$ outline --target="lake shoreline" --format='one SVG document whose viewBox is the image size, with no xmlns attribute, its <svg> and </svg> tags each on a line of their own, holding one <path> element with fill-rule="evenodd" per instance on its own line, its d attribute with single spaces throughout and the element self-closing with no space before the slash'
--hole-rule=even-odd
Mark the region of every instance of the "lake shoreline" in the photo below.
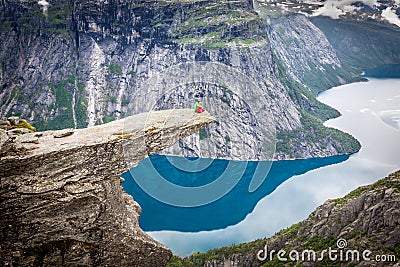
<svg viewBox="0 0 400 267">
<path fill-rule="evenodd" d="M 259 201 L 254 209 L 240 222 L 222 229 L 197 232 L 161 231 L 148 231 L 152 237 L 168 246 L 177 255 L 186 256 L 196 251 L 205 251 L 217 247 L 246 242 L 259 238 L 270 237 L 276 232 L 306 218 L 314 209 L 328 199 L 340 197 L 360 186 L 369 184 L 400 168 L 400 158 L 396 151 L 400 151 L 400 143 L 395 141 L 400 139 L 400 132 L 383 123 L 377 114 L 380 110 L 392 109 L 400 104 L 400 91 L 394 88 L 400 88 L 400 79 L 370 79 L 369 81 L 348 84 L 332 88 L 319 94 L 318 99 L 338 110 L 342 115 L 337 118 L 328 120 L 324 124 L 329 127 L 333 127 L 349 133 L 362 143 L 361 151 L 351 155 L 344 162 L 312 170 L 299 175 L 295 175 L 281 184 L 270 194 Z M 375 140 L 385 140 L 379 144 Z M 376 88 L 382 88 L 377 92 Z"/>
</svg>

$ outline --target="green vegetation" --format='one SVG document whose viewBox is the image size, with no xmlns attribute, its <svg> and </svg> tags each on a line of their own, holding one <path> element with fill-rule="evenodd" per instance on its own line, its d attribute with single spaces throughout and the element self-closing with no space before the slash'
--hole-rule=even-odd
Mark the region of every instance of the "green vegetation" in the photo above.
<svg viewBox="0 0 400 267">
<path fill-rule="evenodd" d="M 50 83 L 49 86 L 52 90 L 55 95 L 56 99 L 55 103 L 48 109 L 56 109 L 59 113 L 57 117 L 50 121 L 42 123 L 45 124 L 40 128 L 49 129 L 54 129 L 73 128 L 72 107 L 71 102 L 72 104 L 72 95 L 71 93 L 73 89 L 74 85 L 74 77 L 70 76 L 63 80 L 58 83 L 54 84 Z"/>
<path fill-rule="evenodd" d="M 12 21 L 2 20 L 0 20 L 0 26 L 1 24 L 0 33 L 8 32 L 11 28 L 12 30 L 12 23 L 13 25 Z"/>
<path fill-rule="evenodd" d="M 197 267 L 204 266 L 209 261 L 213 260 L 220 263 L 229 258 L 235 258 L 242 261 L 238 264 L 249 265 L 249 260 L 255 266 L 303 266 L 302 262 L 287 261 L 280 261 L 277 257 L 277 253 L 274 254 L 274 258 L 270 261 L 260 262 L 256 259 L 257 252 L 265 247 L 265 245 L 268 241 L 272 241 L 271 246 L 281 245 L 285 246 L 278 248 L 274 247 L 275 250 L 284 249 L 286 258 L 289 252 L 294 249 L 299 252 L 307 250 L 311 250 L 316 252 L 316 259 L 320 256 L 322 251 L 330 248 L 337 249 L 337 236 L 318 236 L 314 234 L 310 237 L 308 234 L 311 227 L 318 225 L 321 221 L 313 212 L 306 221 L 297 223 L 276 233 L 272 239 L 259 239 L 251 242 L 214 249 L 202 253 L 198 252 L 184 258 L 173 256 L 167 266 L 172 267 Z M 360 248 L 375 248 L 374 253 L 385 253 L 388 255 L 400 255 L 400 247 L 383 245 L 380 240 L 371 235 L 370 231 L 360 231 L 356 229 L 349 236 L 345 237 L 347 241 L 358 245 L 353 249 Z M 386 178 L 380 180 L 371 185 L 361 187 L 351 192 L 343 198 L 332 200 L 337 203 L 358 197 L 365 192 L 374 192 L 380 194 L 390 188 L 400 191 L 400 183 L 399 179 L 400 171 L 390 175 Z M 318 261 L 318 266 L 324 266 L 328 267 L 335 266 L 340 266 L 345 262 L 338 261 L 331 261 L 327 256 L 322 261 Z M 346 266 L 353 266 L 350 262 L 346 262 Z M 305 253 L 305 258 L 309 255 Z"/>
<path fill-rule="evenodd" d="M 349 82 L 349 80 L 353 82 L 363 80 L 359 76 L 358 70 L 355 70 L 344 64 L 340 67 L 335 67 L 332 65 L 321 64 L 323 65 L 314 65 L 310 67 L 314 70 L 305 72 L 301 78 L 302 82 L 308 86 L 314 93 L 318 93 L 328 89 L 334 86 L 340 85 L 341 81 L 339 77 L 343 77 L 341 79 Z M 320 70 L 322 67 L 324 71 Z"/>
<path fill-rule="evenodd" d="M 45 13 L 42 9 L 41 6 L 37 4 L 37 1 L 24 1 L 24 3 L 20 4 L 21 9 L 18 11 L 22 13 L 9 17 L 4 16 L 0 21 L 1 26 L 0 33 L 9 31 L 12 28 L 24 28 L 30 31 L 40 31 L 44 33 L 68 34 L 73 33 L 73 25 L 72 20 L 73 6 L 67 1 L 53 1 Z"/>
<path fill-rule="evenodd" d="M 288 93 L 291 98 L 295 103 L 299 105 L 299 107 L 307 113 L 323 121 L 334 118 L 339 117 L 340 113 L 336 110 L 329 106 L 320 102 L 316 98 L 316 92 L 311 91 L 307 89 L 301 84 L 293 80 L 289 79 L 286 75 L 284 76 L 281 75 L 281 79 L 288 88 L 289 89 Z M 280 68 L 283 68 L 282 64 Z"/>
<path fill-rule="evenodd" d="M 123 107 L 128 105 L 129 104 L 129 100 L 127 99 L 125 95 L 123 95 L 121 102 L 121 106 Z"/>
<path fill-rule="evenodd" d="M 332 200 L 335 203 L 341 205 L 345 204 L 348 200 L 357 198 L 357 197 L 361 196 L 361 194 L 367 190 L 369 189 L 366 187 L 360 187 L 352 191 L 347 195 L 345 197 L 339 198 Z"/>
<path fill-rule="evenodd" d="M 390 182 L 386 179 L 385 178 L 379 180 L 373 184 L 371 185 L 359 187 L 356 189 L 352 191 L 345 196 L 344 197 L 331 200 L 333 202 L 337 204 L 342 205 L 346 203 L 347 201 L 358 198 L 359 197 L 364 193 L 371 190 L 378 191 L 387 188 L 393 188 L 398 191 L 400 192 L 400 182 L 398 179 Z M 390 175 L 394 175 L 396 174 L 392 174 Z"/>
<path fill-rule="evenodd" d="M 305 86 L 289 78 L 286 74 L 286 70 L 282 62 L 278 59 L 277 62 L 279 77 L 288 89 L 288 93 L 291 98 L 300 108 L 302 127 L 291 131 L 282 131 L 277 133 L 276 151 L 281 152 L 293 158 L 301 155 L 301 151 L 296 151 L 296 148 L 301 147 L 300 142 L 305 142 L 308 144 L 315 144 L 323 149 L 332 144 L 339 154 L 348 154 L 357 152 L 361 147 L 360 143 L 352 136 L 339 130 L 323 126 L 323 122 L 329 119 L 337 117 L 341 114 L 338 111 L 320 102 L 316 98 L 316 94 L 320 91 L 315 86 L 313 90 L 306 89 Z"/>
<path fill-rule="evenodd" d="M 301 224 L 300 222 L 295 224 L 294 224 L 284 229 L 275 234 L 278 236 L 287 236 L 288 238 L 292 238 L 296 236 L 298 233 L 299 228 Z"/>
<path fill-rule="evenodd" d="M 348 154 L 357 152 L 361 147 L 360 143 L 355 138 L 348 134 L 340 131 L 336 129 L 323 126 L 321 119 L 315 117 L 304 111 L 301 111 L 301 120 L 302 128 L 297 129 L 290 131 L 282 131 L 277 134 L 277 141 L 276 148 L 277 152 L 283 152 L 293 157 L 299 156 L 296 153 L 295 148 L 299 146 L 298 142 L 306 142 L 310 144 L 315 144 L 323 148 L 329 144 L 332 144 L 339 154 Z"/>
<path fill-rule="evenodd" d="M 248 7 L 244 6 L 240 3 L 214 2 L 202 2 L 189 8 L 184 17 L 178 24 L 173 24 L 169 31 L 170 37 L 175 41 L 180 43 L 195 44 L 200 45 L 208 49 L 217 49 L 229 47 L 246 47 L 261 42 L 265 44 L 269 41 L 263 23 L 255 12 L 251 11 Z"/>
<path fill-rule="evenodd" d="M 314 237 L 302 239 L 302 246 L 308 249 L 310 249 L 316 251 L 321 251 L 330 247 L 334 248 L 336 245 L 337 238 L 333 237 L 323 238 L 325 237 L 314 236 Z"/>
<path fill-rule="evenodd" d="M 210 137 L 209 133 L 207 132 L 205 128 L 202 128 L 201 130 L 200 128 L 199 135 L 200 140 L 202 140 L 206 139 Z"/>
<path fill-rule="evenodd" d="M 51 22 L 51 24 L 57 27 L 60 27 L 67 28 L 69 23 L 71 23 L 72 13 L 72 9 L 71 5 L 67 4 L 65 4 L 62 2 L 54 2 L 53 4 L 52 2 L 52 7 L 48 9 L 47 13 L 47 17 Z"/>
<path fill-rule="evenodd" d="M 183 259 L 179 257 L 174 255 L 167 264 L 166 266 L 169 267 L 195 267 L 196 265 L 188 260 L 189 259 Z"/>
<path fill-rule="evenodd" d="M 115 120 L 115 117 L 113 116 L 104 116 L 103 118 L 103 122 L 106 123 L 110 122 Z"/>
<path fill-rule="evenodd" d="M 249 254 L 253 256 L 262 248 L 265 246 L 266 239 L 258 239 L 251 242 L 239 244 L 233 244 L 233 245 L 215 249 L 202 253 L 198 252 L 194 253 L 190 256 L 185 258 L 181 258 L 176 256 L 173 256 L 167 266 L 168 267 L 182 266 L 187 267 L 197 267 L 204 266 L 208 260 L 212 260 L 223 261 L 224 259 L 236 254 L 242 255 Z"/>
<path fill-rule="evenodd" d="M 53 118 L 47 121 L 41 121 L 35 124 L 39 130 L 59 129 L 70 128 L 74 128 L 72 105 L 72 99 L 73 91 L 76 89 L 83 92 L 84 90 L 84 85 L 81 83 L 75 81 L 75 76 L 69 75 L 57 83 L 50 83 L 46 86 L 50 87 L 50 88 L 56 99 L 55 103 L 49 106 L 49 112 L 55 112 L 57 115 Z M 86 114 L 87 100 L 82 98 L 81 94 L 76 94 L 75 104 L 75 114 L 77 122 L 77 127 L 81 128 L 86 126 L 86 120 L 87 116 Z"/>
<path fill-rule="evenodd" d="M 225 139 L 225 143 L 227 144 L 231 142 L 231 139 L 229 135 L 227 135 L 223 138 Z"/>
<path fill-rule="evenodd" d="M 106 103 L 111 102 L 111 103 L 115 103 L 117 102 L 117 98 L 112 96 L 107 95 L 103 97 L 102 102 Z M 111 92 L 114 92 L 118 90 L 114 88 L 113 88 L 111 88 L 107 89 Z"/>
<path fill-rule="evenodd" d="M 11 129 L 20 128 L 24 128 L 28 129 L 32 132 L 34 132 L 36 129 L 31 124 L 26 121 L 20 121 L 18 124 L 14 125 L 8 127 L 9 131 Z"/>
<path fill-rule="evenodd" d="M 109 65 L 108 68 L 107 67 L 109 73 L 113 74 L 117 74 L 121 75 L 122 73 L 122 67 L 117 63 L 113 63 Z"/>
</svg>

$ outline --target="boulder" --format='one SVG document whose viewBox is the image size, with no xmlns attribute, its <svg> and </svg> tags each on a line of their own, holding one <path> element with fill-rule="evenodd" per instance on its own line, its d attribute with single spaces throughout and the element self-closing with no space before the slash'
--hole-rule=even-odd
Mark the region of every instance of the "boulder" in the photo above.
<svg viewBox="0 0 400 267">
<path fill-rule="evenodd" d="M 29 129 L 25 128 L 13 128 L 15 129 L 8 130 L 7 133 L 9 136 L 15 136 L 23 134 L 26 134 L 32 132 Z"/>
<path fill-rule="evenodd" d="M 8 119 L 7 119 L 10 123 L 12 125 L 16 125 L 20 122 L 20 118 L 16 116 L 11 116 L 13 117 L 8 117 Z"/>
<path fill-rule="evenodd" d="M 23 134 L 16 137 L 16 140 L 20 142 L 21 143 L 33 143 L 38 144 L 39 142 L 39 138 L 34 134 L 30 133 L 28 134 Z"/>
<path fill-rule="evenodd" d="M 1 120 L 0 118 L 0 125 L 12 126 L 11 125 L 11 123 L 7 120 Z"/>
<path fill-rule="evenodd" d="M 73 134 L 74 133 L 74 129 L 65 129 L 57 131 L 56 131 L 53 133 L 53 137 L 56 138 L 61 138 L 69 136 Z"/>
</svg>

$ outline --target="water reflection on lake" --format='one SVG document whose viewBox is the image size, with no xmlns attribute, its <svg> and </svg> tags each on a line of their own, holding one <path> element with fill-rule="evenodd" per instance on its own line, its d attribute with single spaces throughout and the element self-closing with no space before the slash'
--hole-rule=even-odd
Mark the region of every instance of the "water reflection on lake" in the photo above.
<svg viewBox="0 0 400 267">
<path fill-rule="evenodd" d="M 144 177 L 149 180 L 154 179 L 153 175 L 158 174 L 177 185 L 194 187 L 210 183 L 219 177 L 227 167 L 229 161 L 223 160 L 214 160 L 210 166 L 202 171 L 193 173 L 172 167 L 169 161 L 170 157 L 154 155 L 144 160 L 135 168 L 124 175 L 125 181 L 123 185 L 126 191 L 133 196 L 143 209 L 139 222 L 142 229 L 146 231 L 173 230 L 188 232 L 222 229 L 240 222 L 250 213 L 261 199 L 269 194 L 285 181 L 290 178 L 321 167 L 339 163 L 349 158 L 348 155 L 311 159 L 280 161 L 273 163 L 267 177 L 258 189 L 253 192 L 249 192 L 249 186 L 258 162 L 248 162 L 242 177 L 231 191 L 218 200 L 205 205 L 194 207 L 181 207 L 165 204 L 153 198 L 144 192 L 130 175 Z M 240 171 L 242 162 L 230 161 L 230 167 L 235 173 Z M 149 161 L 157 168 L 157 173 L 154 173 Z M 159 188 L 160 191 L 166 188 Z"/>
<path fill-rule="evenodd" d="M 229 212 L 213 210 L 196 215 L 202 218 L 201 225 L 206 225 L 205 230 L 218 223 L 218 228 L 231 225 L 223 229 L 197 232 L 183 232 L 187 231 L 196 231 L 197 227 L 185 226 L 183 222 L 176 222 L 181 231 L 165 230 L 147 232 L 154 238 L 172 249 L 175 254 L 182 255 L 187 255 L 195 251 L 205 251 L 212 248 L 249 241 L 259 238 L 271 236 L 277 231 L 305 218 L 319 205 L 329 198 L 340 197 L 359 186 L 371 183 L 400 168 L 400 131 L 391 125 L 382 118 L 382 112 L 400 110 L 400 79 L 372 79 L 368 82 L 358 83 L 336 87 L 321 94 L 319 100 L 339 110 L 343 116 L 325 123 L 326 126 L 338 128 L 355 136 L 363 144 L 360 152 L 352 156 L 347 160 L 336 165 L 320 164 L 311 168 L 306 167 L 301 171 L 292 170 L 294 177 L 287 179 L 288 175 L 284 175 L 276 181 L 274 186 L 270 188 L 266 180 L 259 190 L 263 192 L 245 207 L 254 207 L 242 212 L 241 199 L 232 202 Z M 165 229 L 179 229 L 161 217 L 152 221 L 150 213 L 156 214 L 163 212 L 159 210 L 155 212 L 144 208 L 141 220 L 150 220 L 146 222 L 149 230 L 158 229 L 157 220 L 164 224 Z M 214 217 L 230 217 L 223 222 L 218 220 Z M 267 195 L 258 201 L 262 194 Z M 182 214 L 182 218 L 190 215 Z M 329 165 L 321 168 L 314 169 L 325 165 Z M 178 212 L 172 216 L 179 216 Z M 289 171 L 282 167 L 284 172 Z"/>
</svg>

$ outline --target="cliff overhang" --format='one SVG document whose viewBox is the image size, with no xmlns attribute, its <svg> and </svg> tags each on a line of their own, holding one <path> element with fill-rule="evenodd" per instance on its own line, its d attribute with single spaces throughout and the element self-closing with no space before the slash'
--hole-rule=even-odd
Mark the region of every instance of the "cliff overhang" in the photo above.
<svg viewBox="0 0 400 267">
<path fill-rule="evenodd" d="M 51 265 L 150 266 L 164 266 L 172 255 L 169 249 L 152 239 L 139 228 L 138 220 L 142 208 L 122 188 L 120 174 L 137 165 L 140 160 L 175 143 L 182 138 L 192 134 L 215 120 L 206 112 L 198 114 L 189 109 L 159 111 L 131 116 L 124 119 L 89 128 L 29 133 L 15 139 L 21 149 L 19 153 L 7 153 L 0 158 L 1 211 L 0 232 L 2 242 L 0 252 L 1 261 L 10 265 Z"/>
</svg>

